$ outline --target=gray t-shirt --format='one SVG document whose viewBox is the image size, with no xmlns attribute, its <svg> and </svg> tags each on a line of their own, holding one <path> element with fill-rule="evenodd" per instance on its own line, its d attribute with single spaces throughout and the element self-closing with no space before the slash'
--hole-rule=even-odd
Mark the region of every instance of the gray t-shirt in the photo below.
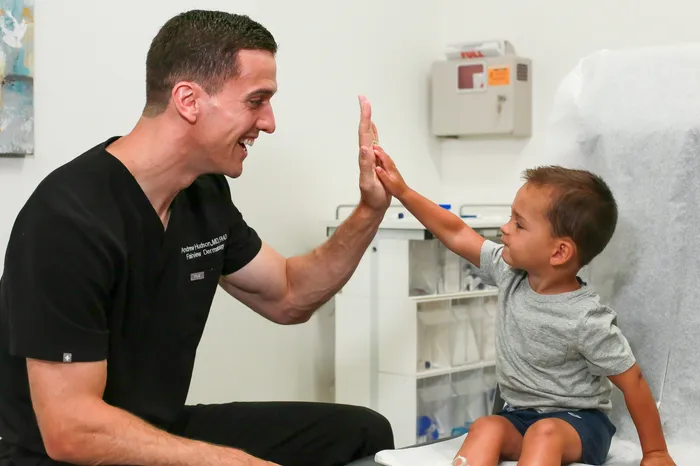
<svg viewBox="0 0 700 466">
<path fill-rule="evenodd" d="M 481 248 L 480 267 L 499 289 L 499 311 L 495 326 L 496 358 L 496 375 L 503 399 L 513 408 L 533 408 L 543 411 L 597 408 L 606 413 L 610 413 L 612 384 L 606 377 L 619 374 L 634 366 L 635 358 L 627 341 L 616 324 L 616 313 L 601 303 L 598 294 L 584 285 L 578 290 L 554 295 L 541 295 L 531 289 L 526 272 L 511 267 L 501 258 L 503 245 L 487 240 Z"/>
</svg>

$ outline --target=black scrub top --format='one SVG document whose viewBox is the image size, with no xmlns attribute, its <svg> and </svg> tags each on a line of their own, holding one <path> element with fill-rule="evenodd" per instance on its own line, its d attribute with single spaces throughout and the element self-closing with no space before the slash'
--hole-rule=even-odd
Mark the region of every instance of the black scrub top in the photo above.
<svg viewBox="0 0 700 466">
<path fill-rule="evenodd" d="M 54 171 L 41 182 L 20 212 L 11 231 L 0 286 L 0 437 L 5 448 L 13 449 L 15 464 L 34 464 L 46 454 L 30 399 L 26 365 L 26 357 L 65 364 L 107 360 L 105 402 L 130 412 L 156 426 L 167 429 L 184 407 L 196 354 L 220 276 L 239 270 L 254 258 L 261 249 L 261 240 L 232 202 L 227 180 L 221 175 L 203 175 L 174 198 L 167 230 L 134 178 L 121 162 L 105 150 L 116 136 L 95 147 Z"/>
</svg>

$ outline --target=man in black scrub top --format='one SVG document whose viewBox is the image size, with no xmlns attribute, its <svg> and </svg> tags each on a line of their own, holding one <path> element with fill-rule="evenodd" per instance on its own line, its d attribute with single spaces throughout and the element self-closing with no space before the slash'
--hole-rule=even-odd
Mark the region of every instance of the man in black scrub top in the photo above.
<svg viewBox="0 0 700 466">
<path fill-rule="evenodd" d="M 0 292 L 0 464 L 17 466 L 61 464 L 178 465 L 341 465 L 393 446 L 392 430 L 384 417 L 365 408 L 319 403 L 238 403 L 185 407 L 196 351 L 217 285 L 264 317 L 281 325 L 306 322 L 317 308 L 331 298 L 350 277 L 374 235 L 391 199 L 375 176 L 372 142 L 376 137 L 368 103 L 361 98 L 359 206 L 330 239 L 309 254 L 285 259 L 262 241 L 233 204 L 226 178 L 240 176 L 247 149 L 261 132 L 272 133 L 276 127 L 270 101 L 276 90 L 275 40 L 264 27 L 246 17 L 219 12 L 191 11 L 170 19 L 154 39 L 147 57 L 147 104 L 135 128 L 126 136 L 109 138 L 45 177 L 20 212 L 10 234 Z M 309 121 L 309 144 L 313 144 L 314 121 Z"/>
</svg>

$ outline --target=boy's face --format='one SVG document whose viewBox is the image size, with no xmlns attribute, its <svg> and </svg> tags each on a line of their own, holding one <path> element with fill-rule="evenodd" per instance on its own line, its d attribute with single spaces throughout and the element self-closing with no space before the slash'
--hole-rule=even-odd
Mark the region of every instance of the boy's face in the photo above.
<svg viewBox="0 0 700 466">
<path fill-rule="evenodd" d="M 571 247 L 570 242 L 555 238 L 552 233 L 552 229 L 546 215 L 551 200 L 552 188 L 526 184 L 519 189 L 512 205 L 512 215 L 510 221 L 501 227 L 503 234 L 502 240 L 505 246 L 503 250 L 503 259 L 512 267 L 528 271 L 543 270 L 551 266 L 562 265 L 571 258 L 572 250 L 566 251 L 567 247 Z"/>
</svg>

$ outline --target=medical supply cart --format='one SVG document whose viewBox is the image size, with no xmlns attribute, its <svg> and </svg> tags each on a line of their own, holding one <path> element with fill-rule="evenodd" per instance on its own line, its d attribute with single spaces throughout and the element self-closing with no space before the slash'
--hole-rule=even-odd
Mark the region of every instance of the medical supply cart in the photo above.
<svg viewBox="0 0 700 466">
<path fill-rule="evenodd" d="M 376 410 L 389 420 L 394 430 L 396 446 L 401 447 L 461 433 L 479 416 L 490 413 L 496 386 L 494 364 L 494 321 L 497 310 L 497 291 L 473 265 L 450 251 L 418 222 L 399 206 L 392 206 L 350 280 L 335 297 L 335 402 L 363 406 Z M 500 226 L 509 220 L 510 206 L 465 206 L 460 207 L 457 212 L 467 224 L 488 239 L 500 242 Z M 326 227 L 330 236 L 342 222 L 342 210 L 350 212 L 354 205 L 338 206 L 335 220 Z"/>
</svg>

